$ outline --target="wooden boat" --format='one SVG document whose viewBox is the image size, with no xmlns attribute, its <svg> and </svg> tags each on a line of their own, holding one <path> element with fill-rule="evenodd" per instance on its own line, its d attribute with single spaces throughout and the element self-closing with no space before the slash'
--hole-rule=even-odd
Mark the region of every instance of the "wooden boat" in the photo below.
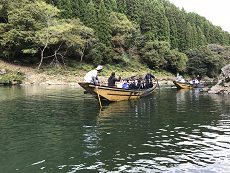
<svg viewBox="0 0 230 173">
<path fill-rule="evenodd" d="M 110 101 L 119 101 L 135 99 L 139 98 L 144 97 L 150 94 L 154 91 L 157 86 L 157 83 L 154 83 L 152 88 L 146 89 L 139 89 L 141 90 L 133 89 L 116 88 L 105 86 L 96 86 L 89 83 L 83 82 L 79 82 L 78 84 L 88 92 L 99 99 Z"/>
<path fill-rule="evenodd" d="M 191 84 L 187 82 L 185 82 L 173 81 L 173 82 L 178 89 L 192 89 L 198 86 L 196 85 L 198 84 Z"/>
</svg>

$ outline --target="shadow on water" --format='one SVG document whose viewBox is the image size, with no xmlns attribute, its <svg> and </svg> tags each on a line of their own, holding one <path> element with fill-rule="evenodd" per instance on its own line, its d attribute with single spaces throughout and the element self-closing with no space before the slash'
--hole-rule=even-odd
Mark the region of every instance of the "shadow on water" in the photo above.
<svg viewBox="0 0 230 173">
<path fill-rule="evenodd" d="M 230 101 L 229 96 L 211 95 L 199 92 L 199 89 L 189 90 L 178 90 L 174 88 L 166 88 L 162 87 L 160 92 L 156 91 L 153 95 L 139 100 L 124 101 L 104 104 L 102 109 L 100 110 L 98 101 L 91 96 L 83 95 L 81 88 L 55 87 L 45 87 L 0 88 L 0 122 L 1 130 L 0 135 L 1 139 L 0 144 L 0 167 L 5 173 L 11 172 L 47 172 L 150 172 L 223 172 L 230 169 L 230 141 Z"/>
</svg>

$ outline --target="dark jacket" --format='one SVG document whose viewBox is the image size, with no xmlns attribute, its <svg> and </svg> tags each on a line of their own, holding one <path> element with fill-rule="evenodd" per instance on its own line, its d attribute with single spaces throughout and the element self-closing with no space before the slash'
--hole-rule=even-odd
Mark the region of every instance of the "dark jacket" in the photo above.
<svg viewBox="0 0 230 173">
<path fill-rule="evenodd" d="M 150 73 L 150 74 L 147 73 L 144 78 L 144 80 L 147 80 L 145 81 L 149 83 L 151 81 L 153 81 L 151 80 L 155 78 L 155 76 L 154 75 Z"/>
<path fill-rule="evenodd" d="M 115 82 L 118 81 L 122 80 L 121 79 L 121 77 L 117 78 L 119 79 L 115 78 L 115 76 L 110 76 L 108 80 L 108 86 L 111 87 L 115 86 Z"/>
</svg>

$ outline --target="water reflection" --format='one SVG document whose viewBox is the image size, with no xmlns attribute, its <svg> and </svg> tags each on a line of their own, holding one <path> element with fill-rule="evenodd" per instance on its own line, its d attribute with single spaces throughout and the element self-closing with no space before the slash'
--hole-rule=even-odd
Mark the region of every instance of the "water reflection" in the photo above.
<svg viewBox="0 0 230 173">
<path fill-rule="evenodd" d="M 0 168 L 4 173 L 13 172 L 81 172 L 225 172 L 230 169 L 230 104 L 229 96 L 211 95 L 194 90 L 177 90 L 173 88 L 163 89 L 148 97 L 139 100 L 125 101 L 105 104 L 101 111 L 97 100 L 92 97 L 83 95 L 82 90 L 70 87 L 59 87 L 38 87 L 0 88 L 1 99 L 0 104 L 0 156 Z"/>
</svg>

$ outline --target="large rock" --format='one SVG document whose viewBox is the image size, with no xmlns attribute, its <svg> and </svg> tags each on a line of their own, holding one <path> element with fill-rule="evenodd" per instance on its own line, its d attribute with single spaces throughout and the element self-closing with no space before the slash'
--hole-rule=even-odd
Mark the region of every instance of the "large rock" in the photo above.
<svg viewBox="0 0 230 173">
<path fill-rule="evenodd" d="M 218 80 L 218 84 L 230 82 L 230 64 L 229 64 L 225 66 L 221 69 L 221 73 Z"/>
<path fill-rule="evenodd" d="M 209 89 L 208 92 L 211 93 L 220 94 L 218 93 L 225 94 L 230 94 L 230 64 L 229 64 L 225 66 L 221 69 L 221 73 L 218 79 L 218 83 L 214 86 Z"/>
<path fill-rule="evenodd" d="M 6 74 L 6 70 L 4 69 L 0 69 L 0 75 L 2 75 Z"/>
</svg>

